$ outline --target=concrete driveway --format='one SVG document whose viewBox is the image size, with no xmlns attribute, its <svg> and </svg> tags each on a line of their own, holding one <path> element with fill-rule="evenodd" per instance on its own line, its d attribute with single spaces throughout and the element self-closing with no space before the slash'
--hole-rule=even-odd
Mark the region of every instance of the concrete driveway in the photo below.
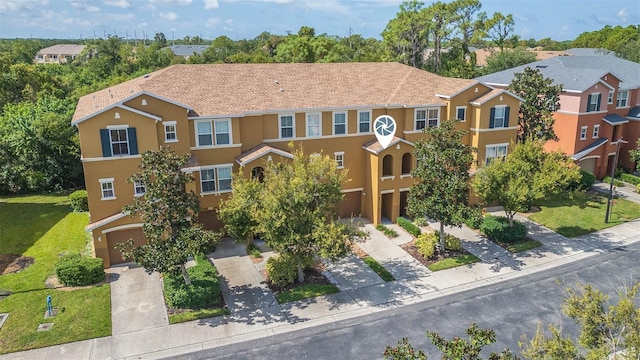
<svg viewBox="0 0 640 360">
<path fill-rule="evenodd" d="M 169 325 L 164 301 L 160 279 L 158 273 L 147 274 L 143 268 L 131 263 L 117 265 L 107 270 L 110 276 L 112 320 L 112 336 Z"/>
</svg>

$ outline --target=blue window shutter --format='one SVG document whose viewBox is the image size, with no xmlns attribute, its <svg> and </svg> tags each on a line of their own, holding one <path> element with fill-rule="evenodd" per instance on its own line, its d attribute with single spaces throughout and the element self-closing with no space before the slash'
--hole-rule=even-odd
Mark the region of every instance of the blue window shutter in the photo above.
<svg viewBox="0 0 640 360">
<path fill-rule="evenodd" d="M 137 138 L 136 133 L 136 128 L 129 128 L 128 127 L 127 132 L 129 147 L 129 153 L 130 155 L 134 155 L 138 154 Z"/>
<path fill-rule="evenodd" d="M 504 127 L 508 127 L 509 125 L 509 121 L 510 107 L 506 107 L 505 110 L 504 117 L 505 115 L 504 122 Z"/>
<path fill-rule="evenodd" d="M 597 99 L 597 106 L 596 111 L 599 111 L 600 110 L 601 98 L 601 94 L 596 95 L 598 96 Z"/>
<path fill-rule="evenodd" d="M 102 149 L 103 157 L 111 157 L 112 155 L 111 151 L 111 147 L 109 131 L 108 129 L 100 129 L 100 133 Z"/>
<path fill-rule="evenodd" d="M 494 128 L 495 114 L 495 108 L 491 108 L 490 111 L 490 121 L 489 128 Z"/>
</svg>

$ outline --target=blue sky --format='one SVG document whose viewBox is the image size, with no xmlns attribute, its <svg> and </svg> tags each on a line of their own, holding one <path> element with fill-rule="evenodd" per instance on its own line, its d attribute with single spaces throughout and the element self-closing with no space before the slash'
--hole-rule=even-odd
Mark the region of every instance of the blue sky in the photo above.
<svg viewBox="0 0 640 360">
<path fill-rule="evenodd" d="M 332 35 L 347 36 L 351 27 L 352 32 L 367 37 L 381 38 L 380 34 L 398 11 L 401 0 L 0 0 L 0 37 L 71 38 L 104 37 L 105 34 L 142 38 L 144 32 L 149 39 L 157 32 L 163 32 L 169 41 L 173 38 L 180 39 L 186 36 L 200 36 L 208 40 L 224 34 L 234 39 L 252 38 L 264 31 L 276 34 L 296 33 L 302 25 L 314 27 L 317 34 L 326 33 Z M 516 24 L 515 33 L 525 39 L 533 38 L 540 39 L 549 37 L 555 40 L 572 40 L 582 32 L 597 30 L 605 26 L 640 24 L 640 0 L 484 0 L 482 10 L 490 14 L 497 11 L 513 14 Z"/>
</svg>

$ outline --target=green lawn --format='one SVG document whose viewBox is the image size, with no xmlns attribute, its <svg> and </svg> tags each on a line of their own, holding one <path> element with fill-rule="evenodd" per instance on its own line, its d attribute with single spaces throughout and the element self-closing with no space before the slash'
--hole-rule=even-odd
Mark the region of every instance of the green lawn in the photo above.
<svg viewBox="0 0 640 360">
<path fill-rule="evenodd" d="M 392 274 L 388 272 L 385 268 L 374 259 L 369 256 L 367 256 L 362 259 L 380 278 L 386 282 L 392 281 L 396 280 L 395 279 Z"/>
<path fill-rule="evenodd" d="M 482 261 L 478 257 L 472 254 L 468 254 L 450 258 L 446 258 L 430 265 L 427 267 L 432 271 L 438 271 L 454 267 L 460 266 Z"/>
<path fill-rule="evenodd" d="M 574 237 L 620 224 L 640 217 L 640 204 L 633 203 L 622 199 L 615 199 L 608 224 L 604 222 L 607 201 L 607 197 L 599 194 L 589 192 L 585 194 L 579 194 L 572 197 L 565 196 L 555 197 L 539 202 L 540 211 L 529 216 L 530 219 L 547 227 L 567 237 Z"/>
<path fill-rule="evenodd" d="M 88 221 L 88 213 L 71 213 L 66 196 L 56 195 L 33 195 L 0 198 L 0 253 L 29 256 L 35 258 L 35 262 L 22 272 L 0 275 L 0 289 L 9 290 L 14 294 L 0 301 L 0 312 L 7 312 L 11 314 L 0 331 L 0 354 L 111 335 L 110 298 L 110 286 L 104 285 L 70 291 L 45 288 L 45 279 L 54 273 L 54 265 L 60 254 L 71 252 L 85 252 L 87 248 L 87 236 L 83 229 Z M 61 312 L 52 320 L 43 318 L 46 307 L 46 298 L 48 294 L 52 296 L 53 306 Z M 39 323 L 54 322 L 52 330 L 45 332 L 35 332 Z"/>
<path fill-rule="evenodd" d="M 169 314 L 169 323 L 172 324 L 200 319 L 226 315 L 231 314 L 227 308 L 208 308 L 210 309 L 189 310 L 179 313 Z"/>
<path fill-rule="evenodd" d="M 310 284 L 299 286 L 290 290 L 279 293 L 276 297 L 277 301 L 281 304 L 322 295 L 330 294 L 339 292 L 339 289 L 334 285 Z"/>
</svg>

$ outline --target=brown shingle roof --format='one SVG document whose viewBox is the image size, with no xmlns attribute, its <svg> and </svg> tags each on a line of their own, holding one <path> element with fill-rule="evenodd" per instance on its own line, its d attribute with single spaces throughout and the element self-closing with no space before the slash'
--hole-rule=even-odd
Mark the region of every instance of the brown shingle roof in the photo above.
<svg viewBox="0 0 640 360">
<path fill-rule="evenodd" d="M 236 160 L 238 164 L 242 166 L 259 158 L 265 155 L 270 153 L 274 153 L 284 157 L 293 158 L 293 155 L 287 151 L 281 150 L 263 143 L 242 153 Z"/>
<path fill-rule="evenodd" d="M 315 109 L 361 107 L 433 105 L 445 103 L 434 94 L 453 94 L 459 89 L 477 81 L 442 77 L 408 66 L 397 63 L 353 63 L 297 64 L 227 64 L 175 65 L 82 97 L 77 106 L 73 121 L 84 118 L 104 108 L 118 103 L 138 93 L 145 92 L 157 95 L 191 107 L 192 113 L 201 116 L 223 116 L 282 111 L 288 109 Z"/>
</svg>

